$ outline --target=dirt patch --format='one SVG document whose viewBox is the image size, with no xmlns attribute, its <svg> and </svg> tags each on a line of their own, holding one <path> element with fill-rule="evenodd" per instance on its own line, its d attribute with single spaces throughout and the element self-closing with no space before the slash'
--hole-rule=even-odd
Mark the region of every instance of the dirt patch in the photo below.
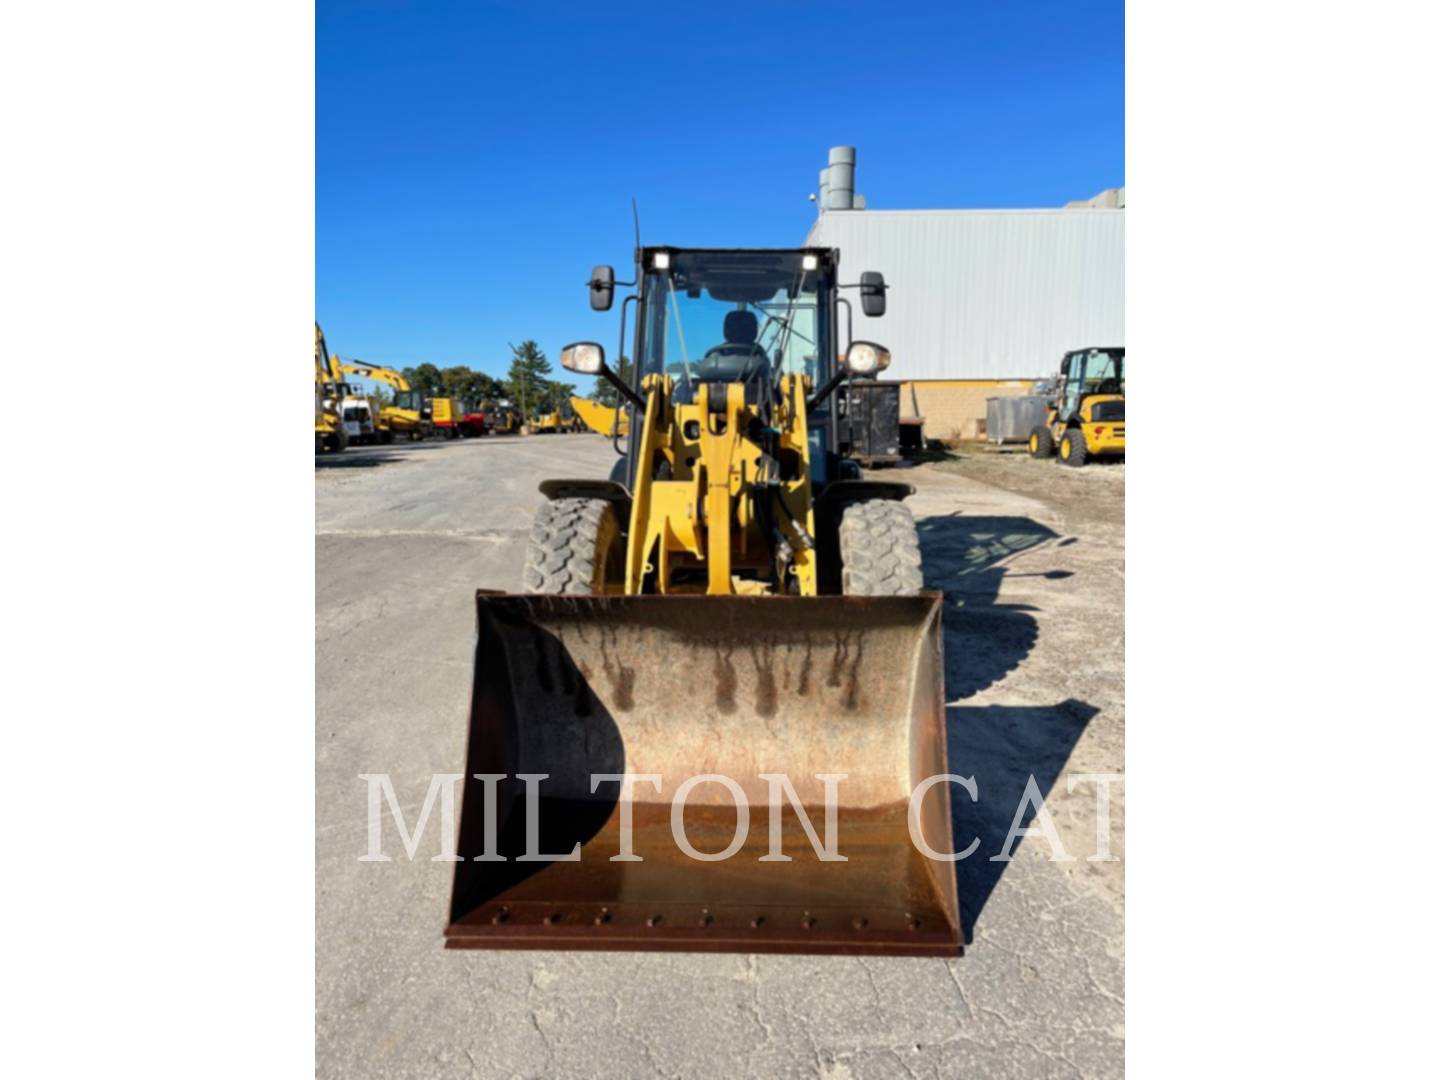
<svg viewBox="0 0 1440 1080">
<path fill-rule="evenodd" d="M 1067 467 L 1056 459 L 1033 459 L 1022 448 L 967 447 L 936 453 L 926 467 L 959 474 L 996 487 L 1042 501 L 1075 526 L 1114 527 L 1124 531 L 1125 462 L 1094 461 L 1080 468 Z"/>
<path fill-rule="evenodd" d="M 1027 783 L 1033 776 L 1073 863 L 1048 863 L 1074 888 L 1104 898 L 1123 919 L 1123 862 L 1090 861 L 1099 855 L 1096 788 L 1086 774 L 1124 774 L 1124 465 L 1094 463 L 1078 469 L 1016 453 L 976 447 L 943 452 L 912 468 L 885 476 L 908 479 L 918 490 L 909 503 L 917 519 L 928 586 L 945 592 L 946 696 L 950 706 L 950 757 L 957 772 L 979 778 L 983 805 L 963 808 L 987 848 L 1002 842 Z M 959 866 L 961 890 L 983 932 L 990 893 L 999 886 L 994 864 L 977 861 Z M 1111 855 L 1124 856 L 1124 783 L 1112 783 L 1109 830 Z M 1039 857 L 1049 856 L 1048 843 L 1032 835 L 1020 847 Z"/>
</svg>

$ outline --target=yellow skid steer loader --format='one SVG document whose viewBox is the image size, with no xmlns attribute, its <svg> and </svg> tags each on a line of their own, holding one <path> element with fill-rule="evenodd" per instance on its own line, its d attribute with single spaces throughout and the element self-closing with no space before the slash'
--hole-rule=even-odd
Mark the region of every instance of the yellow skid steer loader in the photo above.
<svg viewBox="0 0 1440 1080">
<path fill-rule="evenodd" d="M 849 375 L 873 376 L 889 364 L 888 352 L 871 342 L 840 342 L 842 289 L 857 288 L 867 316 L 885 311 L 884 278 L 867 272 L 855 286 L 839 284 L 835 249 L 637 249 L 636 291 L 620 310 L 634 309 L 634 379 L 620 380 L 593 341 L 564 348 L 565 368 L 606 378 L 627 402 L 630 433 L 611 479 L 550 479 L 532 529 L 521 594 L 480 593 L 468 754 L 447 947 L 658 950 L 954 955 L 962 944 L 951 845 L 939 595 L 922 591 L 921 557 L 906 484 L 868 482 L 837 453 L 832 394 Z M 613 268 L 596 267 L 589 284 L 592 309 L 609 310 L 616 285 Z"/>
</svg>

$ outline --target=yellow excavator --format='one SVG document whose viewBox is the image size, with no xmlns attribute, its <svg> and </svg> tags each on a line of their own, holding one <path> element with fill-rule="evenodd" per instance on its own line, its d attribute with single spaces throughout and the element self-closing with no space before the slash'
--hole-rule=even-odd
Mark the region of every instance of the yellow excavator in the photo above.
<svg viewBox="0 0 1440 1080">
<path fill-rule="evenodd" d="M 357 362 L 341 363 L 342 372 L 376 380 L 387 384 L 395 391 L 393 404 L 380 406 L 376 420 L 382 442 L 390 443 L 396 435 L 404 435 L 413 440 L 424 438 L 426 425 L 422 417 L 423 401 L 419 391 L 414 390 L 401 372 L 385 367 Z"/>
<path fill-rule="evenodd" d="M 327 451 L 342 452 L 348 444 L 348 438 L 339 411 L 341 398 L 340 378 L 333 366 L 333 361 L 317 321 L 315 328 L 315 448 L 317 454 Z"/>
<path fill-rule="evenodd" d="M 621 380 L 594 341 L 567 345 L 560 357 L 567 370 L 606 379 L 626 403 L 631 433 L 610 477 L 544 480 L 518 594 L 478 592 L 474 682 L 447 947 L 954 955 L 961 947 L 949 797 L 939 593 L 926 592 L 908 483 L 867 481 L 836 449 L 835 392 L 850 375 L 872 377 L 889 365 L 889 352 L 872 342 L 841 340 L 852 288 L 871 318 L 885 313 L 885 283 L 876 272 L 842 284 L 837 250 L 637 248 L 634 309 L 634 377 Z M 591 308 L 609 310 L 616 286 L 613 267 L 596 267 L 589 283 Z"/>
<path fill-rule="evenodd" d="M 592 431 L 608 437 L 615 435 L 617 428 L 621 437 L 629 435 L 629 413 L 622 407 L 612 407 L 595 400 L 572 396 L 570 400 L 571 406 L 575 413 Z"/>
</svg>

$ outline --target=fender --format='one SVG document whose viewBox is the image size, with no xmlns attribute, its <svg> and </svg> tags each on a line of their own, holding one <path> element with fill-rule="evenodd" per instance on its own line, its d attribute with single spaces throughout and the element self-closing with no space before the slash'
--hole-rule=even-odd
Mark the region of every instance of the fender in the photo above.
<svg viewBox="0 0 1440 1080">
<path fill-rule="evenodd" d="M 613 481 L 589 479 L 548 479 L 539 484 L 538 491 L 551 501 L 568 498 L 598 499 L 608 501 L 614 506 L 617 516 L 622 523 L 629 522 L 631 494 L 624 485 Z"/>
<path fill-rule="evenodd" d="M 882 499 L 900 501 L 915 493 L 914 487 L 908 483 L 897 481 L 848 480 L 836 480 L 827 485 L 815 500 L 817 505 L 824 503 L 835 504 L 874 499 Z"/>
</svg>

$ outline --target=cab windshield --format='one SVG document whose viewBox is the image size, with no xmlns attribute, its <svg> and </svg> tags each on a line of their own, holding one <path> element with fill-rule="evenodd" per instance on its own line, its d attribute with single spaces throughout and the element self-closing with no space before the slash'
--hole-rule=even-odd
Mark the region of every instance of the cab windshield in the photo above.
<svg viewBox="0 0 1440 1080">
<path fill-rule="evenodd" d="M 1083 379 L 1085 393 L 1124 393 L 1123 353 L 1093 350 L 1084 358 Z"/>
<path fill-rule="evenodd" d="M 824 359 L 834 348 L 824 339 L 825 324 L 819 313 L 829 301 L 828 284 L 817 269 L 804 270 L 805 253 L 797 252 L 673 252 L 669 269 L 648 271 L 645 283 L 645 313 L 639 369 L 641 376 L 664 372 L 675 380 L 675 401 L 690 402 L 700 382 L 740 382 L 757 387 L 774 383 L 784 374 L 807 374 L 816 385 L 829 376 L 829 365 Z"/>
</svg>

